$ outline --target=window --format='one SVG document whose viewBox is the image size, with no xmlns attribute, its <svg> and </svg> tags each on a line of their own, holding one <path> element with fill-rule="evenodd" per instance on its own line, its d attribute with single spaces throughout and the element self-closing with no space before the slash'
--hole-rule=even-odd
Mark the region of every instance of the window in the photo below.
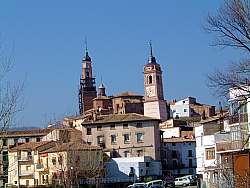
<svg viewBox="0 0 250 188">
<path fill-rule="evenodd" d="M 173 168 L 177 168 L 177 161 L 175 160 L 171 161 L 173 162 Z"/>
<path fill-rule="evenodd" d="M 206 148 L 205 150 L 206 156 L 206 160 L 216 159 L 215 158 L 215 148 L 214 147 L 212 148 Z"/>
<path fill-rule="evenodd" d="M 130 143 L 130 139 L 129 134 L 125 134 L 123 135 L 124 137 L 124 142 L 125 144 Z"/>
<path fill-rule="evenodd" d="M 110 129 L 113 130 L 115 129 L 115 124 L 111 124 L 113 125 L 110 125 Z"/>
<path fill-rule="evenodd" d="M 111 144 L 116 144 L 116 135 L 111 135 Z"/>
<path fill-rule="evenodd" d="M 188 150 L 188 157 L 192 157 L 192 150 Z"/>
<path fill-rule="evenodd" d="M 146 167 L 149 167 L 150 163 L 148 162 L 146 162 Z"/>
<path fill-rule="evenodd" d="M 87 135 L 91 135 L 92 133 L 91 132 L 91 128 L 87 128 Z"/>
<path fill-rule="evenodd" d="M 102 130 L 102 126 L 97 126 L 97 131 L 101 131 Z"/>
<path fill-rule="evenodd" d="M 123 129 L 128 129 L 128 124 L 126 123 L 127 124 L 123 124 Z"/>
<path fill-rule="evenodd" d="M 193 167 L 192 160 L 193 159 L 189 159 L 189 168 L 192 168 Z"/>
<path fill-rule="evenodd" d="M 128 151 L 124 151 L 124 157 L 130 157 L 130 152 Z"/>
<path fill-rule="evenodd" d="M 184 112 L 187 112 L 187 109 L 184 109 Z"/>
<path fill-rule="evenodd" d="M 62 165 L 63 161 L 63 158 L 61 154 L 58 158 L 58 161 L 59 165 Z"/>
<path fill-rule="evenodd" d="M 148 84 L 152 84 L 152 76 L 150 74 L 148 77 Z"/>
<path fill-rule="evenodd" d="M 178 151 L 174 150 L 172 152 L 172 158 L 177 158 L 177 152 Z"/>
<path fill-rule="evenodd" d="M 25 142 L 28 143 L 29 142 L 29 138 L 25 138 Z"/>
<path fill-rule="evenodd" d="M 26 166 L 26 171 L 30 171 L 31 170 L 31 166 L 29 165 L 30 166 Z"/>
<path fill-rule="evenodd" d="M 36 142 L 40 142 L 42 140 L 39 138 L 40 137 L 36 138 Z"/>
<path fill-rule="evenodd" d="M 138 128 L 142 128 L 143 127 L 141 122 L 140 122 L 136 124 L 137 129 Z"/>
<path fill-rule="evenodd" d="M 172 143 L 172 146 L 176 146 L 176 143 Z"/>
<path fill-rule="evenodd" d="M 139 157 L 143 156 L 143 150 L 137 150 L 137 157 Z"/>
<path fill-rule="evenodd" d="M 55 165 L 56 165 L 56 157 L 52 157 L 52 164 Z"/>
<path fill-rule="evenodd" d="M 104 139 L 103 136 L 97 136 L 97 144 L 103 144 L 104 143 Z"/>
<path fill-rule="evenodd" d="M 2 156 L 3 161 L 8 161 L 8 151 L 3 151 L 2 154 L 3 158 Z"/>
<path fill-rule="evenodd" d="M 7 146 L 8 142 L 7 144 L 7 139 L 2 139 L 3 146 Z"/>
<path fill-rule="evenodd" d="M 29 151 L 28 150 L 27 155 L 28 160 L 32 160 L 32 153 L 33 152 Z"/>
<path fill-rule="evenodd" d="M 29 186 L 29 180 L 26 180 L 26 186 Z"/>
<path fill-rule="evenodd" d="M 140 143 L 144 141 L 143 133 L 137 133 L 137 142 Z"/>
<path fill-rule="evenodd" d="M 14 141 L 14 145 L 17 146 L 18 144 L 18 138 L 15 138 Z"/>
</svg>

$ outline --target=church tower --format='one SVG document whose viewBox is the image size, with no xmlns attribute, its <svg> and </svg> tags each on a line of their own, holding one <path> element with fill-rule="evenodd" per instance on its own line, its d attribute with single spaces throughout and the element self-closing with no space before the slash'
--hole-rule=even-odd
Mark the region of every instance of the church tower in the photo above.
<svg viewBox="0 0 250 188">
<path fill-rule="evenodd" d="M 144 115 L 147 116 L 163 120 L 167 120 L 167 114 L 166 101 L 164 100 L 163 87 L 162 77 L 162 73 L 160 65 L 156 62 L 156 58 L 153 56 L 153 52 L 151 42 L 150 43 L 150 55 L 148 61 L 148 62 L 144 67 L 144 91 L 145 95 L 144 108 Z"/>
<path fill-rule="evenodd" d="M 85 56 L 82 61 L 82 75 L 80 79 L 79 98 L 79 111 L 80 115 L 83 115 L 85 111 L 89 110 L 93 108 L 93 99 L 96 98 L 97 94 L 96 90 L 95 79 L 93 76 L 92 71 L 92 62 L 90 57 L 88 54 L 87 45 L 85 51 Z"/>
</svg>

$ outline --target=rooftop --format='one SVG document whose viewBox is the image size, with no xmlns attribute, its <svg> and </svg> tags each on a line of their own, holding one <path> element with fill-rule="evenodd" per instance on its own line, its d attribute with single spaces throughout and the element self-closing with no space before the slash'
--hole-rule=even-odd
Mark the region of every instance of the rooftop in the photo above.
<svg viewBox="0 0 250 188">
<path fill-rule="evenodd" d="M 54 128 L 47 128 L 43 129 L 36 129 L 26 130 L 10 131 L 2 131 L 0 132 L 0 136 L 9 137 L 23 137 L 27 136 L 25 137 L 40 136 L 44 136 L 50 132 L 54 130 Z"/>
<path fill-rule="evenodd" d="M 82 124 L 82 125 L 95 124 L 103 124 L 108 123 L 123 122 L 140 121 L 159 121 L 161 120 L 145 116 L 140 114 L 133 113 L 130 113 L 126 114 L 115 114 L 107 115 L 97 116 L 97 118 L 95 122 L 93 119 L 89 120 L 90 119 L 85 119 Z"/>
<path fill-rule="evenodd" d="M 10 149 L 9 151 L 12 152 L 16 151 L 29 150 L 35 150 L 39 147 L 46 144 L 53 142 L 54 141 L 42 141 L 40 142 L 30 142 L 19 145 Z"/>
<path fill-rule="evenodd" d="M 142 99 L 143 96 L 136 93 L 127 91 L 128 92 L 123 92 L 118 94 L 114 96 L 114 98 L 117 97 L 141 97 Z"/>
<path fill-rule="evenodd" d="M 72 150 L 74 151 L 79 150 L 77 151 L 82 150 L 101 150 L 102 148 L 98 146 L 94 146 L 87 144 L 71 142 L 67 143 L 59 143 L 57 144 L 53 147 L 49 149 L 43 151 L 40 153 L 51 153 L 64 151 L 68 151 Z"/>
<path fill-rule="evenodd" d="M 195 142 L 196 141 L 195 138 L 184 138 L 180 137 L 178 138 L 166 138 L 165 137 L 164 142 L 170 143 L 174 143 L 172 142 L 176 143 L 181 142 L 179 143 L 186 142 Z"/>
</svg>

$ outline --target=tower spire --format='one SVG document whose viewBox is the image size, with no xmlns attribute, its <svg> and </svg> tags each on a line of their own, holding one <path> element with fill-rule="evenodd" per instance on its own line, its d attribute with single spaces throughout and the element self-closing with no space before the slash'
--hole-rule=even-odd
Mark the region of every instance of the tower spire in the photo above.
<svg viewBox="0 0 250 188">
<path fill-rule="evenodd" d="M 152 43 L 150 39 L 149 43 L 150 47 L 150 57 L 154 57 L 153 56 Z"/>
<path fill-rule="evenodd" d="M 153 51 L 151 39 L 149 42 L 150 48 L 150 52 L 149 63 L 156 63 L 156 59 L 153 55 Z"/>
<path fill-rule="evenodd" d="M 91 59 L 88 53 L 87 40 L 86 36 L 85 38 L 85 54 L 84 61 L 91 61 Z"/>
</svg>

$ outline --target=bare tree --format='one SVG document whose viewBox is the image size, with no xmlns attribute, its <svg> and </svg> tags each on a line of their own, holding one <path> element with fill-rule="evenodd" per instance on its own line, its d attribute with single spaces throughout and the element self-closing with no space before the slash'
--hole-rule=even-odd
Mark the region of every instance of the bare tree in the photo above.
<svg viewBox="0 0 250 188">
<path fill-rule="evenodd" d="M 250 86 L 250 57 L 249 59 L 250 51 L 250 0 L 225 0 L 223 5 L 218 11 L 216 15 L 208 15 L 206 24 L 205 28 L 207 31 L 215 36 L 215 40 L 213 41 L 213 45 L 217 46 L 226 47 L 232 47 L 235 49 L 239 49 L 245 52 L 247 57 L 240 61 L 235 63 L 231 63 L 228 68 L 224 71 L 218 70 L 208 76 L 208 86 L 214 90 L 216 95 L 225 97 L 228 93 L 230 88 L 235 88 L 244 92 L 245 96 L 249 98 L 250 92 L 248 88 L 244 86 Z"/>
<path fill-rule="evenodd" d="M 218 11 L 217 15 L 208 15 L 207 20 L 207 25 L 205 26 L 208 32 L 210 32 L 216 36 L 213 44 L 218 45 L 224 47 L 236 47 L 237 49 L 241 49 L 245 51 L 250 52 L 250 0 L 225 0 L 223 5 Z"/>
<path fill-rule="evenodd" d="M 5 55 L 5 54 L 2 46 L 0 42 L 0 131 L 5 131 L 9 128 L 12 123 L 15 116 L 21 109 L 20 103 L 21 96 L 23 89 L 23 83 L 11 83 L 10 78 L 8 78 L 9 75 L 13 67 L 13 57 L 10 55 Z"/>
</svg>

